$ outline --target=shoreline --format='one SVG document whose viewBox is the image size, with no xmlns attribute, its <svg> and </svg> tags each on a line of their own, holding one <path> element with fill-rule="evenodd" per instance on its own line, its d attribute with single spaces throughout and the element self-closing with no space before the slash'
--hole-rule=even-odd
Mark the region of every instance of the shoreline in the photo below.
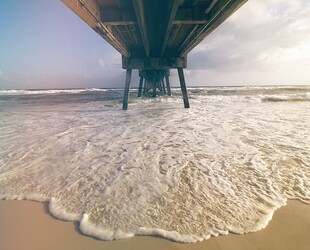
<svg viewBox="0 0 310 250">
<path fill-rule="evenodd" d="M 310 228 L 310 206 L 301 202 L 293 200 L 289 200 L 286 206 L 276 210 L 272 219 L 266 228 L 258 232 L 240 235 L 230 233 L 229 235 L 214 237 L 204 241 L 195 243 L 180 243 L 161 238 L 154 236 L 139 236 L 113 241 L 103 241 L 81 234 L 78 227 L 78 223 L 59 220 L 51 215 L 48 210 L 48 203 L 44 202 L 5 200 L 0 200 L 0 249 L 7 250 L 28 250 L 44 249 L 48 250 L 63 249 L 76 250 L 83 249 L 96 250 L 113 249 L 117 250 L 124 249 L 161 249 L 200 250 L 198 249 L 219 250 L 225 249 L 234 250 L 268 249 L 277 250 L 305 250 L 310 248 L 310 240 L 309 236 Z"/>
</svg>

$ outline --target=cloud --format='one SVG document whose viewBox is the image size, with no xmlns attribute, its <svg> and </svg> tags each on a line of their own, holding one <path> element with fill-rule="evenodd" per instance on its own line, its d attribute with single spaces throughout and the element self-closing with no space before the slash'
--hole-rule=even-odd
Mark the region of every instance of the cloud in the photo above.
<svg viewBox="0 0 310 250">
<path fill-rule="evenodd" d="M 189 54 L 189 69 L 197 71 L 205 70 L 228 74 L 246 71 L 264 72 L 283 71 L 289 68 L 299 68 L 303 70 L 304 78 L 309 77 L 308 69 L 310 60 L 310 6 L 309 1 L 301 0 L 253 0 L 248 2 L 230 18 L 199 45 Z"/>
<path fill-rule="evenodd" d="M 103 59 L 99 59 L 97 63 L 100 67 L 107 67 L 109 64 L 104 61 Z"/>
</svg>

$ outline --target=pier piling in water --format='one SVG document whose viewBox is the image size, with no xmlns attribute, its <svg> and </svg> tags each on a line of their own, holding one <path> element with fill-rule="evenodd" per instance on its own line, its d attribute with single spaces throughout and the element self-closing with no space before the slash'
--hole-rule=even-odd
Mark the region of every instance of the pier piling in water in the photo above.
<svg viewBox="0 0 310 250">
<path fill-rule="evenodd" d="M 130 89 L 131 79 L 132 70 L 131 69 L 127 69 L 126 76 L 125 86 L 123 100 L 123 108 L 121 109 L 126 110 L 128 109 L 128 102 Z"/>
<path fill-rule="evenodd" d="M 171 96 L 171 89 L 170 85 L 169 76 L 165 76 L 166 84 L 167 88 L 167 92 L 168 96 Z"/>
<path fill-rule="evenodd" d="M 138 97 L 141 97 L 142 95 L 143 80 L 143 78 L 144 77 L 140 76 L 140 79 L 138 91 Z"/>
<path fill-rule="evenodd" d="M 184 107 L 185 108 L 189 108 L 190 106 L 189 104 L 187 91 L 186 86 L 184 75 L 183 68 L 178 68 L 179 82 L 180 80 L 181 89 L 183 97 Z"/>
<path fill-rule="evenodd" d="M 140 81 L 139 82 L 138 93 L 138 97 L 142 97 L 142 93 L 149 96 L 148 91 L 152 90 L 151 95 L 153 98 L 157 96 L 157 90 L 159 91 L 158 94 L 166 94 L 171 97 L 171 90 L 169 78 L 170 74 L 170 69 L 140 69 L 139 72 Z M 180 84 L 181 90 L 183 98 L 184 108 L 190 108 L 188 97 L 183 69 L 183 67 L 179 67 L 177 68 Z M 123 103 L 123 108 L 124 110 L 128 109 L 128 103 L 130 84 L 131 74 L 132 68 L 127 69 L 125 85 Z M 166 86 L 164 85 L 166 80 Z"/>
<path fill-rule="evenodd" d="M 164 94 L 166 94 L 166 90 L 165 86 L 164 79 L 162 79 L 161 82 Z"/>
</svg>

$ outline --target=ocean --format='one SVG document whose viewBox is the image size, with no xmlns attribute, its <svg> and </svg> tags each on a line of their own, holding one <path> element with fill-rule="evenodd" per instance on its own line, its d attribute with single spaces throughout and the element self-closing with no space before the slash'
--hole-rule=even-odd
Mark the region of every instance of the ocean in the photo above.
<svg viewBox="0 0 310 250">
<path fill-rule="evenodd" d="M 231 232 L 239 234 L 258 231 L 267 226 L 275 210 L 285 205 L 288 199 L 296 199 L 310 204 L 310 86 L 255 86 L 249 87 L 209 87 L 188 89 L 191 109 L 184 109 L 180 89 L 172 89 L 173 97 L 161 96 L 154 98 L 137 98 L 137 90 L 132 90 L 128 111 L 121 110 L 123 90 L 117 89 L 30 90 L 0 90 L 0 199 L 24 199 L 49 202 L 49 212 L 59 219 L 79 222 L 80 232 L 104 240 L 111 240 L 140 235 L 155 235 L 181 242 L 195 242 Z"/>
</svg>

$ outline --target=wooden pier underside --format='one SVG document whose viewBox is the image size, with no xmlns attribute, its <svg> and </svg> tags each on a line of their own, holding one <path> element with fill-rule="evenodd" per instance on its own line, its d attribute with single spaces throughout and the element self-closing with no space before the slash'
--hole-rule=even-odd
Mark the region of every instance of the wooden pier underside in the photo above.
<svg viewBox="0 0 310 250">
<path fill-rule="evenodd" d="M 209 34 L 248 0 L 62 0 L 67 6 L 119 52 L 122 56 L 122 67 L 127 70 L 127 76 L 132 69 L 137 69 L 149 73 L 153 70 L 158 71 L 170 69 L 178 69 L 179 76 L 184 101 L 187 97 L 186 86 L 183 72 L 183 68 L 187 68 L 187 54 Z M 154 86 L 165 79 L 168 86 L 169 76 L 163 75 L 159 81 L 150 81 Z M 140 80 L 139 87 L 143 85 L 143 80 L 146 79 L 143 75 Z M 127 91 L 125 86 L 124 102 L 126 102 Z M 189 107 L 188 100 L 183 102 L 185 107 Z M 126 103 L 122 107 L 128 107 L 128 98 Z M 170 88 L 166 92 L 171 94 Z M 139 91 L 139 97 L 143 93 Z M 128 80 L 126 76 L 126 86 Z"/>
</svg>

